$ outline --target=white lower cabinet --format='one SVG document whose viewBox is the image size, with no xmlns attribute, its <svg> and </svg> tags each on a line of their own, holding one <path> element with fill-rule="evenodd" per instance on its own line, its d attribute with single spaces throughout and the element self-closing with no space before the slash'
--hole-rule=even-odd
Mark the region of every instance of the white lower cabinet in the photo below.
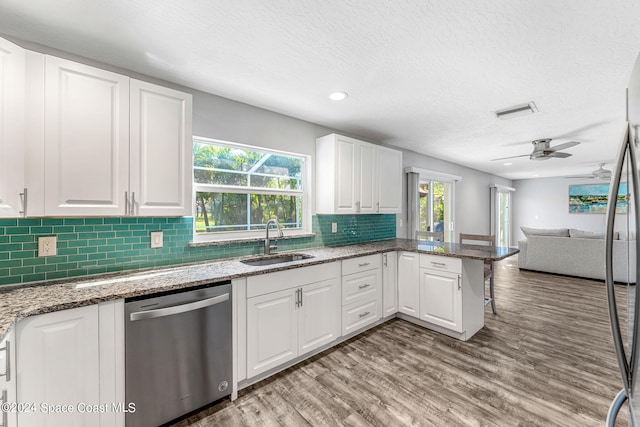
<svg viewBox="0 0 640 427">
<path fill-rule="evenodd" d="M 420 268 L 420 319 L 446 328 L 458 332 L 462 332 L 462 303 L 461 276 L 456 273 L 449 273 Z"/>
<path fill-rule="evenodd" d="M 109 302 L 105 311 L 99 304 L 66 310 L 30 317 L 20 321 L 17 326 L 17 402 L 23 405 L 32 404 L 31 409 L 18 411 L 19 426 L 107 426 L 124 425 L 124 414 L 112 413 L 112 404 L 124 401 L 124 372 L 123 368 L 124 348 L 124 328 L 122 311 L 114 306 L 118 302 Z M 100 405 L 107 405 L 108 411 L 99 411 Z"/>
<path fill-rule="evenodd" d="M 382 281 L 383 293 L 383 299 L 382 316 L 385 317 L 393 315 L 398 311 L 398 267 L 397 263 L 398 259 L 397 252 L 393 252 L 383 253 Z"/>
<path fill-rule="evenodd" d="M 382 316 L 382 302 L 383 298 L 382 287 L 382 263 L 380 254 L 376 254 L 342 261 L 342 335 L 349 335 L 378 321 Z"/>
<path fill-rule="evenodd" d="M 17 425 L 17 406 L 14 409 L 13 405 L 17 405 L 16 370 L 15 333 L 12 327 L 0 344 L 0 397 L 3 404 L 9 404 L 8 408 L 4 407 L 0 412 L 1 416 L 0 422 L 3 427 L 13 427 Z"/>
<path fill-rule="evenodd" d="M 296 357 L 298 352 L 298 311 L 296 310 L 297 290 L 289 289 L 282 291 L 247 299 L 247 361 L 249 368 L 249 376 L 257 375 L 292 359 Z"/>
<path fill-rule="evenodd" d="M 246 340 L 247 379 L 256 376 L 334 341 L 340 337 L 340 300 L 339 263 L 332 263 L 251 277 L 247 278 L 247 292 L 246 309 L 247 315 Z"/>
<path fill-rule="evenodd" d="M 417 318 L 419 317 L 420 287 L 419 254 L 411 252 L 400 252 L 398 255 L 398 312 Z"/>
<path fill-rule="evenodd" d="M 299 337 L 298 346 L 299 354 L 307 353 L 333 341 L 340 336 L 340 316 L 338 300 L 339 300 L 339 282 L 336 278 L 302 287 L 300 291 L 300 304 L 298 312 Z"/>
</svg>

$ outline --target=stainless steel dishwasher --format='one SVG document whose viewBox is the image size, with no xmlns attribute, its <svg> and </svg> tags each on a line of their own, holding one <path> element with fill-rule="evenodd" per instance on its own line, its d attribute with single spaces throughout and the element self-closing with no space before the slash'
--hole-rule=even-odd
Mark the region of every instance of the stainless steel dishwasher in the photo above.
<svg viewBox="0 0 640 427">
<path fill-rule="evenodd" d="M 126 401 L 135 404 L 135 412 L 126 413 L 126 426 L 157 426 L 170 421 L 230 394 L 232 377 L 232 331 L 231 284 L 226 282 L 219 285 L 183 292 L 141 299 L 137 298 L 125 300 L 125 385 Z"/>
</svg>

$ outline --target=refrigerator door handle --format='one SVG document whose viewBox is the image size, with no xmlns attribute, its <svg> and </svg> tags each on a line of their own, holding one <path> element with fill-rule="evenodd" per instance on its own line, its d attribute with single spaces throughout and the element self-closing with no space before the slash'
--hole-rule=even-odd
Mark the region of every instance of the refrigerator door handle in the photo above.
<svg viewBox="0 0 640 427">
<path fill-rule="evenodd" d="M 630 381 L 632 374 L 631 368 L 625 354 L 623 338 L 621 332 L 617 306 L 615 297 L 613 273 L 613 239 L 616 205 L 617 196 L 623 170 L 624 160 L 625 154 L 629 145 L 629 126 L 627 122 L 624 138 L 618 156 L 610 187 L 609 196 L 609 201 L 606 214 L 605 259 L 605 280 L 610 321 L 615 350 L 626 396 L 630 390 Z"/>
<path fill-rule="evenodd" d="M 627 398 L 627 396 L 624 389 L 621 389 L 612 402 L 609 408 L 606 419 L 605 426 L 608 427 L 615 427 L 616 420 L 619 412 Z"/>
<path fill-rule="evenodd" d="M 631 356 L 629 362 L 629 390 L 627 394 L 628 397 L 633 397 L 633 392 L 638 369 L 638 353 L 640 342 L 640 296 L 636 290 L 634 294 L 633 325 L 632 339 L 630 344 L 631 350 Z M 640 215 L 637 210 L 640 202 L 640 188 L 638 164 L 637 148 L 635 143 L 637 130 L 633 130 L 627 125 L 627 133 L 631 167 L 631 173 L 633 189 L 633 206 L 636 211 L 634 216 L 635 224 L 635 230 L 640 230 Z M 640 241 L 635 238 L 636 254 L 640 253 Z M 636 275 L 633 279 L 636 284 L 640 282 L 638 279 L 640 273 L 636 268 Z"/>
</svg>

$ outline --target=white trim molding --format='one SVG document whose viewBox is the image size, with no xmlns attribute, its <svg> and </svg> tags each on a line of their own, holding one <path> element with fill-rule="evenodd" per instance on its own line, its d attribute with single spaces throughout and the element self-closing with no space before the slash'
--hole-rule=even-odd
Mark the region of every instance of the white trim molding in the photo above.
<svg viewBox="0 0 640 427">
<path fill-rule="evenodd" d="M 430 170 L 414 167 L 408 167 L 404 169 L 405 174 L 410 172 L 419 174 L 421 178 L 437 181 L 444 182 L 453 182 L 462 181 L 462 177 L 455 175 L 432 170 Z"/>
</svg>

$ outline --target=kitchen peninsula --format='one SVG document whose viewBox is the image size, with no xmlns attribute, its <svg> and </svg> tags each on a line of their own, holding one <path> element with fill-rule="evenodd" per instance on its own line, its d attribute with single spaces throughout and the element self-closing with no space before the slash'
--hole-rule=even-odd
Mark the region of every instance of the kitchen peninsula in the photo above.
<svg viewBox="0 0 640 427">
<path fill-rule="evenodd" d="M 497 261 L 518 253 L 517 249 L 398 239 L 390 239 L 346 246 L 313 248 L 300 251 L 306 258 L 263 266 L 247 265 L 255 256 L 117 274 L 95 276 L 57 282 L 6 287 L 0 298 L 0 335 L 6 345 L 12 379 L 5 383 L 9 402 L 35 401 L 68 403 L 87 402 L 95 405 L 125 402 L 125 299 L 129 301 L 214 286 L 231 281 L 232 372 L 228 378 L 216 380 L 235 399 L 239 390 L 395 317 L 400 318 L 461 340 L 467 340 L 484 326 L 484 283 L 483 264 L 485 260 Z M 124 413 L 76 414 L 84 424 L 124 425 Z M 42 414 L 15 414 L 22 425 L 39 425 Z M 44 353 L 49 363 L 43 365 L 38 361 Z M 61 426 L 70 420 L 59 414 Z M 63 385 L 57 379 L 61 374 L 67 379 Z"/>
</svg>

